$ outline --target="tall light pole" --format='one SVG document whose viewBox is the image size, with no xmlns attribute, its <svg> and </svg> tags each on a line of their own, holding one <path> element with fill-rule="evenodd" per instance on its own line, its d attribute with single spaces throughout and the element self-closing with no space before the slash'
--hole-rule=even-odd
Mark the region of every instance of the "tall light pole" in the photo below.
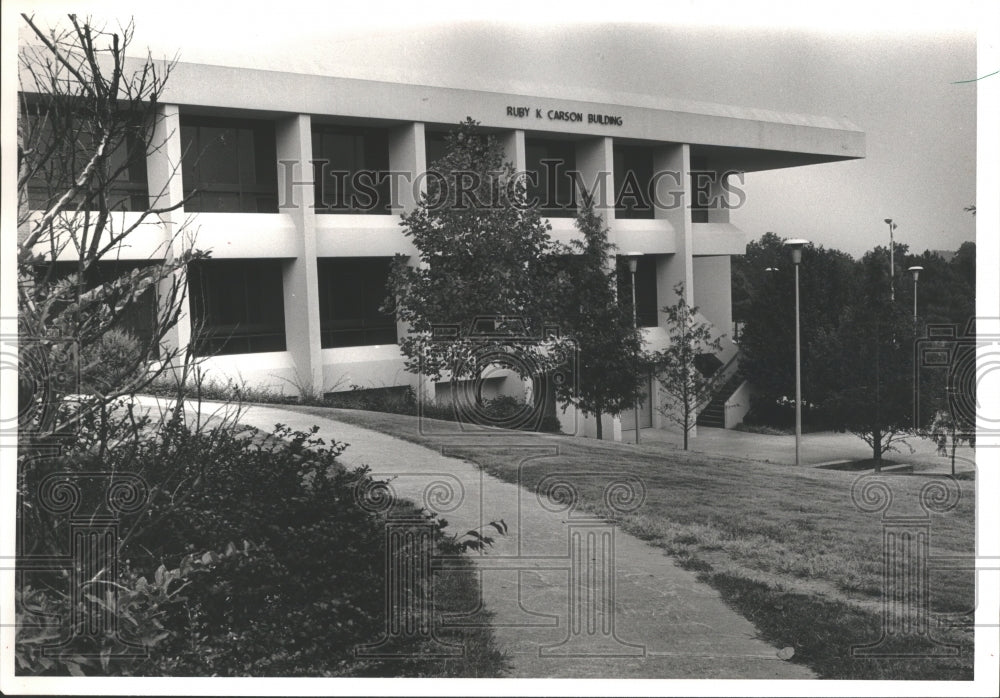
<svg viewBox="0 0 1000 698">
<path fill-rule="evenodd" d="M 893 234 L 894 230 L 897 226 L 891 218 L 887 218 L 883 221 L 889 226 L 890 238 L 890 291 L 891 301 L 895 301 L 894 288 L 894 247 Z"/>
<path fill-rule="evenodd" d="M 801 407 L 802 403 L 801 390 L 801 357 L 800 334 L 800 307 L 799 284 L 799 269 L 802 257 L 802 248 L 810 242 L 803 239 L 790 239 L 784 243 L 791 251 L 792 259 L 795 269 L 795 380 L 796 384 L 795 413 L 795 463 L 798 467 L 801 463 L 800 453 L 801 435 Z"/>
<path fill-rule="evenodd" d="M 629 252 L 627 255 L 629 268 L 631 276 L 631 289 L 632 299 L 633 321 L 634 328 L 638 331 L 636 296 L 636 275 L 639 256 L 643 254 L 642 252 Z M 635 395 L 634 406 L 635 443 L 640 444 L 639 405 L 639 401 L 638 394 Z M 634 359 L 634 367 L 636 378 L 636 383 L 638 383 L 638 353 L 636 352 Z"/>
<path fill-rule="evenodd" d="M 912 266 L 907 269 L 913 276 L 914 289 L 913 310 L 913 315 L 914 323 L 916 323 L 918 318 L 917 307 L 918 277 L 919 277 L 919 273 L 924 270 L 922 266 Z"/>
</svg>

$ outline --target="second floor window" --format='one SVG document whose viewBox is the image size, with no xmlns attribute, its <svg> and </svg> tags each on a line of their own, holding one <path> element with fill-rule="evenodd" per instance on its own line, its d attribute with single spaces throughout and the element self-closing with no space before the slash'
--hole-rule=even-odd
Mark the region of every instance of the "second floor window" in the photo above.
<svg viewBox="0 0 1000 698">
<path fill-rule="evenodd" d="M 711 189 L 714 173 L 708 170 L 706 158 L 692 155 L 690 159 L 691 177 L 691 201 L 690 206 L 692 223 L 708 223 L 712 192 Z"/>
<path fill-rule="evenodd" d="M 540 214 L 544 217 L 575 217 L 577 212 L 575 175 L 571 174 L 576 168 L 575 143 L 571 141 L 536 139 L 525 139 L 526 170 L 537 178 L 534 182 L 528 181 L 527 192 L 528 202 L 537 204 Z"/>
<path fill-rule="evenodd" d="M 274 125 L 270 121 L 206 117 L 181 117 L 181 133 L 183 152 L 183 185 L 185 197 L 190 196 L 185 205 L 186 210 L 194 212 L 223 212 L 278 213 L 276 148 Z"/>
<path fill-rule="evenodd" d="M 649 148 L 638 146 L 615 146 L 613 153 L 614 163 L 615 215 L 617 219 L 654 219 L 652 193 L 650 187 L 653 177 L 653 163 L 652 154 Z"/>
<path fill-rule="evenodd" d="M 389 163 L 387 133 L 382 129 L 339 126 L 316 126 L 312 133 L 316 213 L 353 213 L 390 214 L 390 182 L 388 176 Z"/>
<path fill-rule="evenodd" d="M 19 116 L 19 153 L 23 159 L 19 164 L 21 174 L 27 177 L 27 203 L 30 210 L 47 210 L 59 200 L 74 183 L 78 182 L 96 154 L 96 144 L 103 138 L 97 122 L 83 110 L 28 102 L 22 106 Z M 142 115 L 135 115 L 134 121 L 126 114 L 110 131 L 109 148 L 105 157 L 98 159 L 91 175 L 81 190 L 69 202 L 68 209 L 90 210 L 141 211 L 149 206 L 145 150 L 148 125 L 144 123 Z"/>
</svg>

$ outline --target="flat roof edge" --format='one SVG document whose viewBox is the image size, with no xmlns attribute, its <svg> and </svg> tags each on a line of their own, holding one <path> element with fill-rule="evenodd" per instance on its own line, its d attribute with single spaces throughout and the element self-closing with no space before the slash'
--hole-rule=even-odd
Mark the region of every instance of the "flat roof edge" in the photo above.
<svg viewBox="0 0 1000 698">
<path fill-rule="evenodd" d="M 865 157 L 865 134 L 848 120 L 631 93 L 603 93 L 608 101 L 594 101 L 596 90 L 584 89 L 586 99 L 564 97 L 565 87 L 547 95 L 494 92 L 477 89 L 405 83 L 178 61 L 173 66 L 160 101 L 185 106 L 281 113 L 296 113 L 454 125 L 469 116 L 489 127 L 590 136 L 610 136 L 628 139 L 752 148 L 849 159 Z M 145 59 L 131 56 L 126 63 L 127 69 L 140 65 Z M 160 66 L 171 62 L 165 59 L 153 59 Z"/>
</svg>

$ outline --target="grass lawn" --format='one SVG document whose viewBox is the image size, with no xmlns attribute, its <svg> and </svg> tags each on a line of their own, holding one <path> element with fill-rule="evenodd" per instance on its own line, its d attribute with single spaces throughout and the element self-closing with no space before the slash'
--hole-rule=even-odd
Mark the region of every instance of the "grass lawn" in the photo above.
<svg viewBox="0 0 1000 698">
<path fill-rule="evenodd" d="M 936 645 L 911 641 L 895 650 L 902 656 L 872 659 L 852 656 L 851 647 L 876 642 L 882 629 L 882 515 L 859 511 L 850 496 L 856 473 L 769 464 L 686 452 L 661 444 L 641 446 L 568 437 L 496 430 L 472 437 L 457 435 L 457 425 L 436 421 L 433 435 L 419 429 L 418 418 L 403 415 L 303 406 L 288 409 L 334 418 L 435 448 L 448 447 L 448 454 L 468 459 L 496 477 L 532 488 L 549 472 L 573 470 L 582 473 L 575 482 L 585 509 L 605 513 L 602 496 L 609 474 L 626 473 L 641 478 L 647 490 L 644 506 L 619 522 L 623 529 L 661 548 L 720 592 L 730 604 L 755 624 L 763 637 L 779 647 L 792 646 L 796 651 L 793 660 L 808 665 L 823 678 L 860 679 L 972 679 L 974 576 L 971 571 L 930 571 L 932 636 L 961 646 L 958 657 L 929 658 Z M 931 557 L 973 555 L 974 547 L 975 482 L 962 481 L 960 503 L 946 514 L 931 514 Z M 931 476 L 885 475 L 894 497 L 889 516 L 922 516 L 918 495 Z M 504 445 L 535 443 L 559 446 L 559 455 L 522 464 L 523 454 Z M 937 627 L 937 614 L 951 614 L 951 627 Z"/>
</svg>

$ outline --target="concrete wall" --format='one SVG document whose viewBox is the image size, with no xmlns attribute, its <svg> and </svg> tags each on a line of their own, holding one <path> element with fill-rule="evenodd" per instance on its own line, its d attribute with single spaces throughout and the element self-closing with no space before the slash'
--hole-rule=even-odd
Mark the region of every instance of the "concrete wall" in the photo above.
<svg viewBox="0 0 1000 698">
<path fill-rule="evenodd" d="M 733 341 L 732 332 L 731 281 L 731 265 L 729 256 L 693 257 L 694 277 L 694 303 L 699 309 L 702 316 L 713 324 L 715 328 L 714 335 L 725 335 L 722 340 L 722 351 L 717 355 L 725 363 L 736 354 L 738 348 Z"/>
<path fill-rule="evenodd" d="M 741 422 L 749 410 L 752 395 L 749 383 L 744 381 L 736 391 L 727 400 L 725 404 L 724 420 L 724 428 L 731 429 Z"/>
</svg>

